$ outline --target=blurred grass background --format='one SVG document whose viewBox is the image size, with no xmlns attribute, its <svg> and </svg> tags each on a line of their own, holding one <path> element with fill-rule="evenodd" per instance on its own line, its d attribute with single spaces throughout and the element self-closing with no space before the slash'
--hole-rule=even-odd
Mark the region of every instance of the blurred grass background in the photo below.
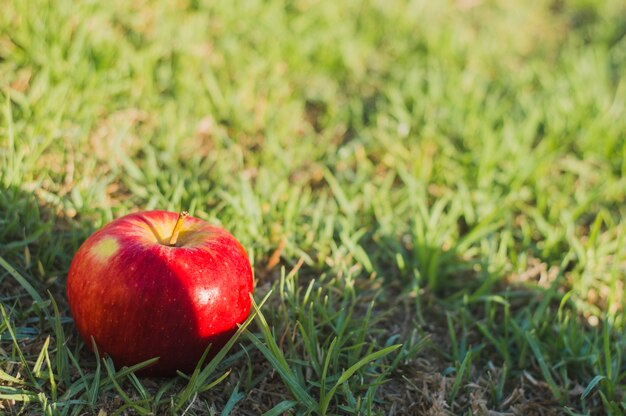
<svg viewBox="0 0 626 416">
<path fill-rule="evenodd" d="M 4 411 L 62 413 L 133 411 L 159 414 L 172 411 L 248 414 L 272 413 L 484 414 L 489 410 L 513 414 L 621 414 L 625 412 L 624 315 L 626 232 L 626 6 L 622 0 L 430 1 L 141 1 L 4 0 L 0 18 L 0 242 L 3 321 L 0 325 L 0 398 Z M 73 253 L 90 232 L 116 217 L 138 209 L 184 210 L 228 229 L 248 248 L 255 265 L 258 298 L 273 289 L 262 319 L 221 368 L 231 374 L 211 391 L 197 385 L 195 400 L 182 394 L 183 377 L 159 395 L 161 384 L 97 372 L 95 358 L 77 341 L 65 303 L 64 281 Z M 403 347 L 364 365 L 328 399 L 331 385 L 362 358 L 398 343 Z M 25 377 L 44 349 L 53 357 L 48 372 Z M 42 319 L 42 309 L 52 313 L 48 290 L 61 310 L 53 321 Z M 280 372 L 280 349 L 294 374 Z M 43 298 L 33 304 L 27 286 Z M 184 406 L 169 404 L 184 396 Z"/>
</svg>

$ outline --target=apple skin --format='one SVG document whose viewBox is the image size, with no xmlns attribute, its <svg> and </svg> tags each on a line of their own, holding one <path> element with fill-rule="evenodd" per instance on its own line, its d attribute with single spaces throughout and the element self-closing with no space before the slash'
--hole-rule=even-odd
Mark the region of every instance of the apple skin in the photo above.
<svg viewBox="0 0 626 416">
<path fill-rule="evenodd" d="M 107 353 L 118 367 L 133 365 L 154 357 L 160 357 L 157 362 L 141 371 L 142 376 L 173 376 L 177 370 L 188 372 L 193 370 L 206 348 L 211 344 L 209 358 L 217 353 L 249 315 L 254 282 L 251 266 L 244 248 L 230 233 L 191 216 L 185 217 L 176 246 L 168 246 L 169 240 L 178 218 L 178 213 L 162 211 L 149 211 L 127 215 L 111 222 L 90 236 L 77 251 L 70 266 L 67 282 L 67 294 L 71 312 L 78 330 L 85 344 L 92 349 L 92 336 L 100 354 Z"/>
</svg>

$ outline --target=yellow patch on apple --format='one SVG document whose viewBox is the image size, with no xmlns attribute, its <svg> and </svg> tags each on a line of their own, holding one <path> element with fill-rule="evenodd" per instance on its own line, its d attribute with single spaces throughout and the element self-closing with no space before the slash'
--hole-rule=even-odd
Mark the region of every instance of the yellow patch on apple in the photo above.
<svg viewBox="0 0 626 416">
<path fill-rule="evenodd" d="M 116 239 L 112 238 L 104 238 L 95 245 L 90 251 L 97 259 L 104 262 L 117 252 L 119 245 Z"/>
</svg>

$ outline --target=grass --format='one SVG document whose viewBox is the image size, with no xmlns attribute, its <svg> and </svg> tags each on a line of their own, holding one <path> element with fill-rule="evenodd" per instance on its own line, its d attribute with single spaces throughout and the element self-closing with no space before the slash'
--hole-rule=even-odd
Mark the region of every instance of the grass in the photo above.
<svg viewBox="0 0 626 416">
<path fill-rule="evenodd" d="M 626 218 L 626 10 L 622 0 L 500 1 L 259 1 L 129 1 L 7 0 L 0 17 L 0 414 L 239 414 L 244 415 L 323 414 L 521 414 L 618 415 L 626 413 L 626 338 L 625 334 Z M 230 231 L 246 246 L 255 267 L 257 308 L 231 349 L 192 374 L 164 380 L 136 377 L 134 368 L 115 369 L 110 359 L 89 352 L 73 328 L 63 284 L 73 253 L 90 233 L 112 219 L 133 211 L 155 209 L 187 210 Z"/>
</svg>

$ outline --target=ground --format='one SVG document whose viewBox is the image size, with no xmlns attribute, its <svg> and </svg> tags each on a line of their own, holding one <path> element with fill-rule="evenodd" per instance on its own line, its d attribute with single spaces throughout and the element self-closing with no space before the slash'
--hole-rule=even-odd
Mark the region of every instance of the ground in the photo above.
<svg viewBox="0 0 626 416">
<path fill-rule="evenodd" d="M 206 0 L 75 2 L 68 0 L 5 0 L 0 21 L 0 414 L 200 414 L 561 415 L 619 415 L 626 412 L 626 345 L 624 305 L 626 262 L 626 4 L 621 0 L 278 1 L 242 0 L 215 3 Z M 193 215 L 230 230 L 247 249 L 254 266 L 258 309 L 229 351 L 196 374 L 167 379 L 142 378 L 90 352 L 76 334 L 65 296 L 65 281 L 72 255 L 91 232 L 125 213 L 148 209 L 189 210 Z"/>
</svg>

